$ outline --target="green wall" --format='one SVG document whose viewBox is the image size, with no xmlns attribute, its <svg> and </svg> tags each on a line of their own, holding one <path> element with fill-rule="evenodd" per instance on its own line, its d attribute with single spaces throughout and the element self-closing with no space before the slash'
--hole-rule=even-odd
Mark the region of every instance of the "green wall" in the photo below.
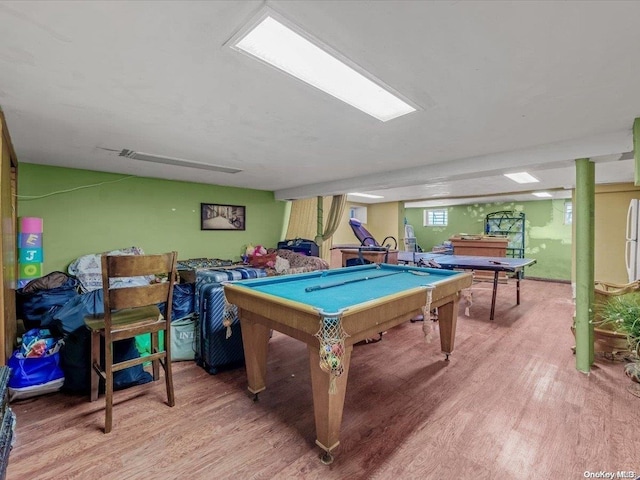
<svg viewBox="0 0 640 480">
<path fill-rule="evenodd" d="M 423 212 L 426 208 L 405 208 L 405 216 L 408 223 L 413 225 L 418 243 L 425 251 L 430 251 L 433 246 L 440 244 L 453 235 L 462 233 L 471 234 L 483 234 L 485 216 L 489 213 L 507 210 L 519 211 L 525 213 L 525 257 L 537 259 L 537 264 L 527 268 L 527 275 L 546 279 L 571 280 L 572 234 L 571 225 L 564 225 L 564 200 L 541 200 L 539 201 L 479 204 L 443 207 L 448 210 L 448 227 L 423 227 Z"/>
<path fill-rule="evenodd" d="M 272 192 L 139 177 L 128 177 L 124 175 L 21 163 L 18 175 L 18 216 L 42 217 L 44 221 L 43 247 L 44 251 L 44 274 L 56 270 L 65 271 L 70 262 L 82 255 L 133 246 L 141 247 L 147 254 L 176 250 L 180 259 L 203 257 L 238 260 L 243 246 L 249 243 L 275 247 L 283 230 L 286 202 L 276 201 Z M 246 206 L 246 231 L 200 231 L 200 203 L 216 203 Z"/>
</svg>

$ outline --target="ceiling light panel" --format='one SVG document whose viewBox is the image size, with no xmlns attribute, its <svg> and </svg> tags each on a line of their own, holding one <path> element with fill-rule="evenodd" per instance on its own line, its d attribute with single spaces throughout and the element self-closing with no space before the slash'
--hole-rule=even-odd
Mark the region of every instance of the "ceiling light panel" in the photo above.
<svg viewBox="0 0 640 480">
<path fill-rule="evenodd" d="M 384 198 L 383 196 L 371 194 L 361 193 L 348 193 L 348 195 L 353 196 L 367 198 L 375 199 L 379 199 Z"/>
<path fill-rule="evenodd" d="M 519 172 L 515 173 L 503 174 L 510 179 L 518 183 L 532 183 L 539 182 L 539 180 L 526 172 Z"/>
<path fill-rule="evenodd" d="M 532 195 L 533 195 L 540 198 L 552 198 L 553 196 L 551 193 L 547 192 L 533 192 Z"/>
<path fill-rule="evenodd" d="M 366 76 L 336 57 L 328 53 L 328 47 L 320 48 L 319 43 L 311 41 L 274 18 L 272 13 L 262 14 L 262 18 L 253 29 L 232 39 L 229 43 L 232 48 L 248 54 L 305 82 L 384 122 L 417 111 L 414 107 L 382 87 L 383 82 L 371 80 L 372 75 Z"/>
</svg>

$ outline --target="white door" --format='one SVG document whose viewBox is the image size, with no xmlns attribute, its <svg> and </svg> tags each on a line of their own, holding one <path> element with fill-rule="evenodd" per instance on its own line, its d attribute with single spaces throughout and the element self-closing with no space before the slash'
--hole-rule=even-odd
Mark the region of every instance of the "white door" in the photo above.
<svg viewBox="0 0 640 480">
<path fill-rule="evenodd" d="M 629 205 L 627 214 L 626 233 L 626 240 L 638 240 L 638 226 L 639 204 L 639 199 L 632 199 Z"/>
<path fill-rule="evenodd" d="M 634 240 L 627 240 L 625 244 L 625 262 L 628 275 L 628 279 L 629 283 L 635 281 L 638 277 L 638 261 L 639 261 L 637 249 L 638 247 L 638 242 Z"/>
<path fill-rule="evenodd" d="M 628 282 L 636 281 L 640 275 L 640 270 L 638 264 L 640 261 L 640 255 L 637 249 L 640 247 L 638 235 L 640 208 L 640 201 L 637 199 L 632 199 L 629 205 L 627 215 L 626 229 L 625 236 L 626 240 L 625 245 L 625 263 L 628 275 Z"/>
</svg>

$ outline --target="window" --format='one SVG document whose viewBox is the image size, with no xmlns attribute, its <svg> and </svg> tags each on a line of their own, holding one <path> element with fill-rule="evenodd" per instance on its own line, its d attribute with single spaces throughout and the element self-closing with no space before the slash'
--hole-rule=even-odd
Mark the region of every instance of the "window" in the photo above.
<svg viewBox="0 0 640 480">
<path fill-rule="evenodd" d="M 441 209 L 443 210 L 424 210 L 424 214 L 423 223 L 424 226 L 447 226 L 448 222 L 447 210 Z"/>
<path fill-rule="evenodd" d="M 350 218 L 355 218 L 361 222 L 361 223 L 366 224 L 367 222 L 367 207 L 363 207 L 351 206 L 350 209 Z"/>
<path fill-rule="evenodd" d="M 564 207 L 564 224 L 567 225 L 571 225 L 572 223 L 572 202 L 565 202 Z"/>
</svg>

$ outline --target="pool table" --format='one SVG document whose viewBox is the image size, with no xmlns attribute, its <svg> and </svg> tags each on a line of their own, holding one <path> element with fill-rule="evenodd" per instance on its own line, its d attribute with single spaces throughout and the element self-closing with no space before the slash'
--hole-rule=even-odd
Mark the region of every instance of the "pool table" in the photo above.
<svg viewBox="0 0 640 480">
<path fill-rule="evenodd" d="M 446 270 L 384 264 L 367 265 L 227 283 L 224 288 L 227 301 L 237 306 L 241 324 L 249 391 L 257 398 L 258 393 L 266 389 L 266 379 L 268 344 L 271 328 L 308 344 L 316 429 L 316 443 L 324 452 L 322 458 L 323 463 L 330 463 L 333 459 L 331 452 L 338 446 L 351 352 L 354 344 L 377 335 L 422 313 L 424 308 L 438 308 L 438 315 L 441 351 L 448 357 L 453 351 L 460 291 L 472 284 L 472 274 Z M 329 331 L 338 331 L 337 340 L 327 341 L 325 335 Z"/>
</svg>

